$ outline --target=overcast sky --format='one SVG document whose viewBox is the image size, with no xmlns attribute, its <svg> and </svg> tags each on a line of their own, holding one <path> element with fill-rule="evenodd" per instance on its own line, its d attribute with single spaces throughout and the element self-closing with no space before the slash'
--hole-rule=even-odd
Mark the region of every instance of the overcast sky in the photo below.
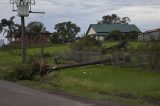
<svg viewBox="0 0 160 106">
<path fill-rule="evenodd" d="M 100 20 L 103 15 L 112 14 L 116 14 L 121 17 L 123 17 L 128 16 L 131 20 L 131 24 L 135 24 L 143 31 L 160 27 L 160 0 L 36 0 L 36 5 L 31 7 L 33 7 L 32 11 L 43 11 L 47 13 L 45 15 L 39 14 L 30 14 L 30 16 L 26 18 L 26 23 L 33 21 L 39 21 L 43 22 L 45 26 L 50 32 L 54 32 L 54 25 L 60 22 L 69 21 L 71 21 L 81 27 L 81 33 L 82 33 L 86 32 L 89 25 L 90 24 L 95 24 Z M 12 16 L 16 16 L 17 14 L 16 12 L 12 12 L 12 5 L 10 4 L 10 0 L 0 0 L 0 19 L 4 18 L 8 18 Z M 17 16 L 15 20 L 18 23 L 20 23 L 20 18 Z"/>
</svg>

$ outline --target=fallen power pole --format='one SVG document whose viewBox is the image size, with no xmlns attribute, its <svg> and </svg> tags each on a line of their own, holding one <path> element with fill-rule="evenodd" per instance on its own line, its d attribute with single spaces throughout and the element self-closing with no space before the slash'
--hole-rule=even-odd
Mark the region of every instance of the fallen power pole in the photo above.
<svg viewBox="0 0 160 106">
<path fill-rule="evenodd" d="M 111 58 L 107 58 L 102 60 L 97 60 L 93 61 L 80 63 L 70 64 L 63 65 L 53 66 L 49 66 L 48 68 L 49 72 L 56 71 L 58 71 L 60 69 L 71 68 L 76 67 L 80 67 L 89 65 L 102 64 L 106 64 L 110 65 L 111 63 Z"/>
<path fill-rule="evenodd" d="M 43 14 L 46 12 L 32 12 L 32 7 L 31 9 L 32 5 L 35 5 L 35 0 L 10 0 L 11 4 L 13 4 L 13 10 L 11 11 L 16 11 L 18 12 L 18 16 L 21 17 L 21 29 L 22 27 L 21 31 L 22 29 L 21 34 L 22 49 L 22 63 L 25 64 L 26 64 L 27 59 L 26 58 L 26 42 L 25 27 L 25 17 L 28 17 L 29 15 L 29 13 L 36 13 L 40 14 L 38 13 Z M 17 8 L 18 9 L 15 9 L 15 5 Z"/>
</svg>

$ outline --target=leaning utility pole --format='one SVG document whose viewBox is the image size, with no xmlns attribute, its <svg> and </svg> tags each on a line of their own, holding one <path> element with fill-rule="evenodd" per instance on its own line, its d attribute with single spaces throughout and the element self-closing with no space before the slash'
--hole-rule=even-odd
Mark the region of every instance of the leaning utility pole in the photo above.
<svg viewBox="0 0 160 106">
<path fill-rule="evenodd" d="M 22 27 L 21 35 L 22 49 L 22 63 L 25 64 L 26 64 L 26 59 L 27 61 L 26 56 L 26 43 L 25 28 L 25 17 L 29 16 L 29 13 L 40 13 L 44 14 L 44 12 L 32 12 L 31 10 L 31 6 L 34 5 L 35 5 L 35 0 L 10 0 L 11 4 L 13 4 L 13 11 L 17 11 L 18 11 L 18 16 L 21 17 L 21 29 Z M 17 8 L 17 10 L 15 8 L 15 4 Z"/>
</svg>

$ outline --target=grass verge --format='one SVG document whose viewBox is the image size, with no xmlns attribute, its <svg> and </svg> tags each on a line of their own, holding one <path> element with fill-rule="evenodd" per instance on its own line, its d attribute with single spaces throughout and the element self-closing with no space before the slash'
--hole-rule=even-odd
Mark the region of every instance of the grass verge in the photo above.
<svg viewBox="0 0 160 106">
<path fill-rule="evenodd" d="M 88 67 L 74 68 L 61 70 L 61 72 L 53 72 L 48 75 L 49 76 L 42 80 L 45 82 L 36 84 L 35 82 L 28 82 L 24 81 L 25 83 L 35 87 L 38 88 L 44 89 L 50 92 L 55 91 L 53 90 L 58 89 L 69 93 L 73 95 L 89 98 L 93 100 L 109 100 L 117 102 L 124 102 L 127 104 L 132 104 L 135 106 L 156 106 L 160 105 L 159 103 L 160 99 L 160 74 L 156 72 L 146 71 L 138 69 L 121 68 L 117 67 L 107 66 L 86 66 Z"/>
</svg>

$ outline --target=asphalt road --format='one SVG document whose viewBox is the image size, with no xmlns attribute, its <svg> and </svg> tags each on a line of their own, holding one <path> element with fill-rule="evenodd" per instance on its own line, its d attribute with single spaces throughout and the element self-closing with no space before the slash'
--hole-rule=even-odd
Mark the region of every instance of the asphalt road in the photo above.
<svg viewBox="0 0 160 106">
<path fill-rule="evenodd" d="M 10 82 L 0 80 L 0 106 L 90 106 L 74 100 L 72 100 L 67 98 L 52 94 L 50 94 L 35 90 L 18 85 Z"/>
</svg>

